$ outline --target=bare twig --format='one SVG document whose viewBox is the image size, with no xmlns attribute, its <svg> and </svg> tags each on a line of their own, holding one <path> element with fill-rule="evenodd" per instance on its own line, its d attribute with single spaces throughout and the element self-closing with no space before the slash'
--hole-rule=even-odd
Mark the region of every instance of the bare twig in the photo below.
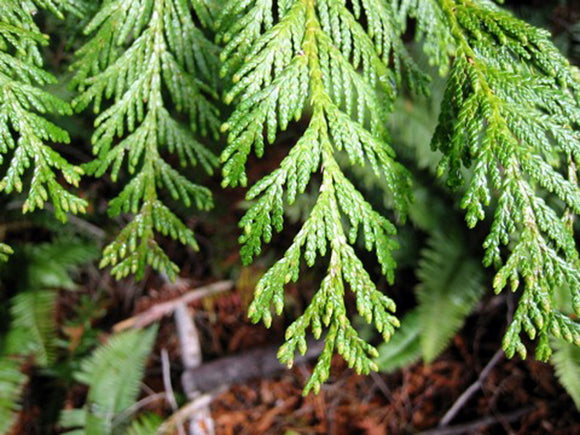
<svg viewBox="0 0 580 435">
<path fill-rule="evenodd" d="M 174 393 L 171 381 L 171 369 L 167 350 L 164 347 L 161 352 L 162 371 L 163 377 L 164 388 L 167 396 L 167 400 L 172 408 L 173 412 L 176 412 L 178 408 L 177 402 Z M 179 435 L 185 435 L 185 430 L 182 425 L 177 425 L 177 430 Z"/>
<path fill-rule="evenodd" d="M 167 394 L 168 401 L 174 412 L 178 408 L 171 382 L 171 371 L 169 359 L 167 351 L 164 347 L 161 352 L 162 371 L 163 377 L 164 388 Z"/>
<path fill-rule="evenodd" d="M 207 409 L 215 397 L 220 394 L 225 390 L 223 387 L 212 392 L 198 396 L 196 399 L 189 402 L 181 408 L 164 422 L 157 431 L 157 435 L 163 435 L 172 433 L 172 432 L 177 425 L 182 424 L 189 420 L 194 415 L 198 413 L 203 409 Z"/>
<path fill-rule="evenodd" d="M 116 324 L 113 328 L 114 332 L 119 332 L 131 328 L 141 328 L 146 326 L 173 312 L 179 304 L 188 304 L 197 300 L 223 292 L 232 289 L 234 285 L 233 281 L 221 281 L 194 289 L 180 297 L 169 301 L 157 304 L 145 311 L 137 315 Z"/>
<path fill-rule="evenodd" d="M 392 401 L 393 396 L 388 386 L 381 376 L 375 372 L 370 372 L 370 376 L 373 381 L 377 387 L 389 401 Z"/>
<path fill-rule="evenodd" d="M 227 386 L 254 378 L 261 378 L 271 376 L 285 368 L 276 357 L 279 345 L 258 348 L 235 355 L 224 357 L 204 364 L 198 367 L 186 370 L 183 375 L 183 383 L 190 389 L 201 392 L 210 391 L 220 386 Z M 305 355 L 296 354 L 294 365 L 301 364 L 315 358 L 322 352 L 324 345 L 324 340 L 308 340 L 308 346 Z M 306 378 L 310 375 L 306 373 Z"/>
<path fill-rule="evenodd" d="M 442 427 L 431 430 L 420 432 L 419 435 L 458 435 L 472 433 L 481 428 L 487 426 L 498 424 L 502 421 L 510 422 L 517 421 L 525 415 L 531 412 L 534 408 L 533 406 L 529 406 L 516 411 L 495 416 L 488 416 L 478 420 L 469 423 L 447 427 Z"/>
<path fill-rule="evenodd" d="M 494 355 L 481 372 L 477 380 L 466 389 L 446 413 L 440 422 L 438 427 L 444 427 L 448 425 L 467 402 L 481 387 L 484 381 L 495 366 L 503 357 L 504 353 L 502 349 L 499 349 Z"/>
<path fill-rule="evenodd" d="M 166 399 L 166 392 L 160 392 L 149 395 L 138 401 L 118 414 L 114 419 L 116 423 L 124 421 L 134 414 L 141 410 L 144 407 L 148 405 L 157 401 Z"/>
<path fill-rule="evenodd" d="M 199 366 L 202 362 L 202 355 L 199 337 L 195 324 L 191 316 L 185 303 L 178 304 L 175 310 L 175 320 L 181 351 L 181 358 L 186 371 Z M 213 435 L 215 432 L 214 424 L 208 404 L 197 409 L 197 411 L 189 416 L 189 431 L 191 435 Z M 200 392 L 196 390 L 194 386 L 188 383 L 188 377 L 182 376 L 182 385 L 188 398 L 195 401 L 199 397 Z"/>
</svg>

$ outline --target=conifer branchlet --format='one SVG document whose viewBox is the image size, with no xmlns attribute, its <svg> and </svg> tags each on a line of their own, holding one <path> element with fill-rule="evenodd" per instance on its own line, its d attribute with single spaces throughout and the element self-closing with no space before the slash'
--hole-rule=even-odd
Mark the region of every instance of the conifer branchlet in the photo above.
<svg viewBox="0 0 580 435">
<path fill-rule="evenodd" d="M 362 236 L 366 249 L 375 251 L 383 272 L 392 284 L 395 266 L 392 251 L 397 248 L 394 224 L 374 210 L 346 176 L 337 159 L 340 153 L 347 154 L 350 165 L 368 165 L 392 193 L 396 209 L 404 216 L 409 195 L 409 178 L 405 169 L 395 160 L 384 125 L 386 113 L 390 109 L 403 73 L 419 87 L 424 87 L 424 79 L 418 75 L 397 36 L 398 29 L 389 3 L 376 1 L 354 2 L 351 11 L 344 2 L 328 0 L 302 0 L 278 2 L 277 19 L 271 2 L 231 1 L 218 23 L 222 29 L 224 72 L 232 74 L 234 83 L 225 100 L 238 102 L 227 124 L 228 146 L 222 154 L 224 185 L 246 185 L 245 163 L 252 148 L 259 157 L 264 153 L 264 135 L 268 143 L 274 143 L 278 130 L 285 130 L 292 122 L 309 116 L 308 127 L 277 169 L 251 187 L 246 198 L 256 201 L 240 222 L 243 261 L 248 262 L 261 252 L 262 242 L 270 242 L 274 231 L 282 231 L 284 204 L 292 204 L 298 195 L 304 193 L 313 175 L 322 172 L 318 198 L 309 216 L 286 253 L 259 281 L 248 315 L 255 321 L 271 322 L 271 305 L 279 315 L 283 308 L 283 287 L 298 279 L 302 261 L 311 268 L 319 257 L 326 257 L 328 270 L 319 290 L 304 313 L 287 329 L 286 342 L 278 353 L 281 360 L 291 366 L 295 351 L 306 352 L 306 332 L 309 327 L 318 339 L 327 328 L 326 345 L 305 391 L 317 390 L 327 377 L 331 356 L 338 351 L 357 371 L 365 373 L 374 368 L 375 349 L 360 338 L 348 319 L 343 293 L 349 289 L 354 292 L 358 312 L 388 340 L 398 325 L 398 320 L 391 314 L 395 308 L 394 302 L 376 287 L 353 248 L 358 237 Z M 366 29 L 361 23 L 363 14 L 368 21 Z M 390 57 L 395 59 L 391 68 Z"/>
<path fill-rule="evenodd" d="M 131 178 L 121 192 L 110 204 L 109 213 L 114 216 L 124 213 L 134 214 L 133 218 L 104 250 L 102 266 L 113 265 L 112 273 L 118 278 L 134 273 L 141 278 L 147 265 L 174 278 L 178 269 L 159 245 L 155 235 L 162 234 L 196 249 L 197 245 L 193 232 L 165 203 L 167 199 L 160 195 L 163 190 L 168 191 L 172 199 L 204 210 L 213 206 L 209 189 L 196 184 L 173 167 L 164 156 L 168 153 L 176 154 L 182 167 L 200 165 L 210 174 L 218 161 L 212 152 L 197 140 L 194 134 L 217 136 L 218 120 L 217 111 L 211 100 L 215 95 L 216 49 L 195 24 L 210 25 L 209 10 L 202 0 L 115 0 L 105 2 L 85 30 L 93 36 L 79 52 L 74 68 L 76 73 L 73 83 L 82 91 L 73 103 L 76 110 L 82 110 L 93 102 L 95 112 L 100 113 L 95 122 L 96 128 L 92 141 L 96 160 L 86 166 L 87 173 L 99 177 L 109 170 L 112 178 L 116 182 L 124 163 Z M 110 99 L 112 104 L 102 111 L 102 106 Z"/>
<path fill-rule="evenodd" d="M 493 284 L 497 293 L 509 285 L 513 291 L 522 289 L 520 302 L 504 339 L 504 347 L 509 357 L 517 352 L 524 358 L 527 351 L 519 336 L 523 329 L 532 339 L 538 337 L 537 357 L 545 361 L 550 355 L 549 334 L 580 345 L 580 325 L 554 307 L 553 294 L 557 287 L 564 286 L 570 293 L 576 315 L 580 314 L 580 275 L 579 260 L 571 218 L 580 212 L 580 191 L 576 177 L 580 154 L 580 83 L 570 66 L 549 40 L 549 34 L 517 19 L 490 3 L 467 0 L 443 0 L 441 4 L 455 42 L 455 52 L 442 105 L 440 120 L 432 145 L 444 153 L 438 172 L 449 174 L 448 181 L 452 186 L 464 182 L 461 167 L 472 167 L 472 172 L 462 202 L 468 225 L 472 227 L 486 216 L 486 207 L 497 197 L 490 233 L 485 241 L 485 264 L 500 267 Z M 509 247 L 505 262 L 501 245 Z"/>
<path fill-rule="evenodd" d="M 0 192 L 9 193 L 26 191 L 26 196 L 22 207 L 23 213 L 43 208 L 48 201 L 52 204 L 57 218 L 65 222 L 67 212 L 75 213 L 84 212 L 86 208 L 86 201 L 67 191 L 63 185 L 63 181 L 74 186 L 78 185 L 82 172 L 80 168 L 70 163 L 51 147 L 50 143 L 69 143 L 69 134 L 48 119 L 48 115 L 70 115 L 71 111 L 69 104 L 46 91 L 42 87 L 56 82 L 55 77 L 43 69 L 40 47 L 48 43 L 48 38 L 41 33 L 33 18 L 38 8 L 46 9 L 62 18 L 61 8 L 74 9 L 74 3 L 48 0 L 26 1 L 5 0 L 2 4 L 0 12 L 0 165 L 4 164 L 5 172 L 0 174 Z"/>
<path fill-rule="evenodd" d="M 307 330 L 326 344 L 304 392 L 317 391 L 328 377 L 331 357 L 338 352 L 359 374 L 375 369 L 376 349 L 361 338 L 351 322 L 345 299 L 352 291 L 357 313 L 388 340 L 399 324 L 388 289 L 378 288 L 361 259 L 357 246 L 373 252 L 383 275 L 391 285 L 395 277 L 396 225 L 404 221 L 411 195 L 411 174 L 396 158 L 386 126 L 396 98 L 402 93 L 413 95 L 429 92 L 429 79 L 406 50 L 402 36 L 412 29 L 428 60 L 447 79 L 432 147 L 442 155 L 437 174 L 460 192 L 468 226 L 487 225 L 484 264 L 498 269 L 492 285 L 497 293 L 509 287 L 521 296 L 503 343 L 507 354 L 527 356 L 521 333 L 537 340 L 536 357 L 545 361 L 556 346 L 559 370 L 568 367 L 580 342 L 580 261 L 575 235 L 575 217 L 580 211 L 580 75 L 554 47 L 547 33 L 516 18 L 489 0 L 227 0 L 214 10 L 208 0 L 104 0 L 86 28 L 88 41 L 76 54 L 72 84 L 79 92 L 71 107 L 80 112 L 92 105 L 97 115 L 92 142 L 95 159 L 81 169 L 62 157 L 50 143 L 69 143 L 69 135 L 48 118 L 73 113 L 70 105 L 41 88 L 56 81 L 42 66 L 40 47 L 48 43 L 33 18 L 39 8 L 62 18 L 63 12 L 82 15 L 88 0 L 4 0 L 0 9 L 0 186 L 0 192 L 25 192 L 23 211 L 33 211 L 50 202 L 58 219 L 86 210 L 86 202 L 65 189 L 64 184 L 77 186 L 83 171 L 98 178 L 108 172 L 114 182 L 129 179 L 109 205 L 110 216 L 131 215 L 126 225 L 105 249 L 101 265 L 110 266 L 117 279 L 132 274 L 142 277 L 147 265 L 174 279 L 179 269 L 160 246 L 159 236 L 166 236 L 194 249 L 198 247 L 192 230 L 168 205 L 173 201 L 204 210 L 212 206 L 211 192 L 174 166 L 174 160 L 184 168 L 199 166 L 210 175 L 220 161 L 202 141 L 205 136 L 218 140 L 220 120 L 215 100 L 221 92 L 217 71 L 227 84 L 224 99 L 233 111 L 220 130 L 228 141 L 221 155 L 223 186 L 250 186 L 246 196 L 252 203 L 241 220 L 241 260 L 250 264 L 283 228 L 286 209 L 315 184 L 320 187 L 310 211 L 286 252 L 260 279 L 248 314 L 252 320 L 272 324 L 272 310 L 279 315 L 284 309 L 284 286 L 298 280 L 304 268 L 324 264 L 327 271 L 305 312 L 290 325 L 278 357 L 291 366 L 296 351 L 305 352 Z M 249 180 L 246 172 L 249 155 L 263 156 L 284 131 L 299 124 L 305 128 L 278 167 L 260 180 Z M 351 175 L 365 166 L 387 191 L 397 219 L 382 216 L 358 189 Z M 455 242 L 444 231 L 433 238 L 419 270 L 419 279 L 433 280 Z M 453 318 L 464 319 L 482 290 L 479 268 L 469 259 L 464 259 L 463 274 L 475 276 Z M 437 288 L 437 294 L 427 294 L 427 286 L 419 286 L 419 299 L 426 301 L 459 291 L 455 288 Z M 444 339 L 422 348 L 427 360 L 436 357 Z M 412 317 L 416 320 L 436 319 L 431 310 Z M 562 309 L 555 295 L 563 293 L 571 303 Z M 0 262 L 12 252 L 0 242 Z M 440 335 L 447 339 L 457 329 L 454 324 Z M 214 28 L 222 51 L 211 41 Z M 567 368 L 565 381 L 574 384 Z"/>
<path fill-rule="evenodd" d="M 224 185 L 247 185 L 245 166 L 250 152 L 262 157 L 266 143 L 270 143 L 295 120 L 307 120 L 307 127 L 278 168 L 251 187 L 246 197 L 254 202 L 241 221 L 242 258 L 249 263 L 283 226 L 284 208 L 304 193 L 314 174 L 321 172 L 321 185 L 317 201 L 284 257 L 272 266 L 258 283 L 249 317 L 271 324 L 271 307 L 282 313 L 284 285 L 299 278 L 302 257 L 310 268 L 320 256 L 328 261 L 328 273 L 304 313 L 290 326 L 278 357 L 291 365 L 295 350 L 305 352 L 307 327 L 318 338 L 327 327 L 326 346 L 305 391 L 318 388 L 327 377 L 331 354 L 338 352 L 361 373 L 372 369 L 375 350 L 359 338 L 348 319 L 343 297 L 347 288 L 355 292 L 358 312 L 388 339 L 397 325 L 393 301 L 376 288 L 352 247 L 361 233 L 366 248 L 375 252 L 389 283 L 393 281 L 395 265 L 391 253 L 396 248 L 394 224 L 373 210 L 344 172 L 339 155 L 346 154 L 351 165 L 369 165 L 391 192 L 396 210 L 404 217 L 410 182 L 405 169 L 395 160 L 384 125 L 393 100 L 403 87 L 423 92 L 427 81 L 404 50 L 401 40 L 409 19 L 416 19 L 416 36 L 433 65 L 448 76 L 440 118 L 431 146 L 444 154 L 438 172 L 453 187 L 466 184 L 462 202 L 470 228 L 490 214 L 489 208 L 495 204 L 490 233 L 485 242 L 485 263 L 499 268 L 493 287 L 499 292 L 509 283 L 514 291 L 522 287 L 522 296 L 503 344 L 508 355 L 527 353 L 519 335 L 523 329 L 531 338 L 540 337 L 536 356 L 545 360 L 550 354 L 548 334 L 579 344 L 579 324 L 553 307 L 553 289 L 564 285 L 571 294 L 576 314 L 580 314 L 578 254 L 572 229 L 573 216 L 580 211 L 580 194 L 577 178 L 580 114 L 578 77 L 542 31 L 524 23 L 487 0 L 405 0 L 397 1 L 289 0 L 281 2 L 230 0 L 218 21 L 222 51 L 222 73 L 234 81 L 225 98 L 236 106 L 224 128 L 229 142 L 222 156 Z M 464 167 L 471 171 L 466 181 Z"/>
</svg>

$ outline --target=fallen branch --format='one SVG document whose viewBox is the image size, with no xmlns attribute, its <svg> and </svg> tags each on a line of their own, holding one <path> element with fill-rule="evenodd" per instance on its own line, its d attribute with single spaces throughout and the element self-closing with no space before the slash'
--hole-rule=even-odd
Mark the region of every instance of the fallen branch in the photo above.
<svg viewBox="0 0 580 435">
<path fill-rule="evenodd" d="M 483 427 L 498 424 L 502 422 L 513 422 L 518 420 L 530 412 L 535 408 L 530 406 L 510 413 L 501 414 L 497 416 L 488 416 L 478 420 L 469 423 L 447 427 L 442 427 L 431 430 L 421 432 L 417 435 L 457 435 L 473 433 L 477 430 Z"/>
<path fill-rule="evenodd" d="M 444 427 L 448 425 L 467 402 L 482 386 L 484 381 L 498 362 L 503 358 L 503 350 L 499 349 L 494 355 L 481 372 L 477 380 L 466 389 L 445 414 L 439 424 L 440 427 Z"/>
<path fill-rule="evenodd" d="M 158 435 L 173 433 L 176 427 L 187 422 L 193 416 L 209 406 L 214 398 L 224 390 L 220 389 L 213 392 L 202 395 L 198 397 L 194 400 L 189 402 L 166 420 L 159 428 L 156 433 Z"/>
<path fill-rule="evenodd" d="M 175 311 L 176 307 L 182 304 L 186 305 L 190 303 L 206 297 L 231 290 L 234 286 L 233 281 L 221 281 L 196 288 L 181 296 L 172 300 L 157 304 L 145 311 L 114 325 L 113 331 L 118 332 L 132 328 L 142 328 Z"/>
<path fill-rule="evenodd" d="M 227 386 L 246 381 L 253 378 L 268 377 L 286 368 L 277 359 L 278 346 L 273 346 L 253 350 L 240 354 L 221 358 L 192 369 L 187 369 L 183 374 L 183 384 L 194 390 L 204 392 L 210 391 L 222 386 Z M 299 364 L 315 358 L 322 352 L 324 345 L 324 340 L 309 342 L 307 351 L 305 355 L 297 355 L 294 363 Z"/>
<path fill-rule="evenodd" d="M 202 355 L 199 337 L 197 329 L 185 303 L 181 302 L 175 309 L 175 321 L 181 353 L 181 357 L 185 370 L 196 368 L 202 364 Z M 209 404 L 199 407 L 195 413 L 191 413 L 188 419 L 189 427 L 189 433 L 192 435 L 211 435 L 215 434 L 215 426 L 210 412 Z M 186 378 L 182 376 L 182 386 L 189 400 L 195 400 L 202 394 L 189 385 Z"/>
</svg>

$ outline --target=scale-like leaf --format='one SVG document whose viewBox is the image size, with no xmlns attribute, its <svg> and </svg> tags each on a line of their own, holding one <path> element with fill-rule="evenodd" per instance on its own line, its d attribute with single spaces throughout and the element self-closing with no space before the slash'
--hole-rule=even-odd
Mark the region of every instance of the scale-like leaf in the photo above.
<svg viewBox="0 0 580 435">
<path fill-rule="evenodd" d="M 217 157 L 198 140 L 201 136 L 217 136 L 218 125 L 217 110 L 212 101 L 216 94 L 217 51 L 198 26 L 198 20 L 207 27 L 209 17 L 204 0 L 115 0 L 103 3 L 85 31 L 93 36 L 77 53 L 77 60 L 73 67 L 76 73 L 73 83 L 81 92 L 73 103 L 78 112 L 92 103 L 97 116 L 92 141 L 96 159 L 85 167 L 90 175 L 101 176 L 109 170 L 114 181 L 125 175 L 130 177 L 119 195 L 111 201 L 109 211 L 112 216 L 131 212 L 132 219 L 104 251 L 101 266 L 113 266 L 113 273 L 118 279 L 134 273 L 140 279 L 148 265 L 174 279 L 179 269 L 159 246 L 158 235 L 165 235 L 197 250 L 193 232 L 164 204 L 171 199 L 202 210 L 212 208 L 211 193 L 169 165 L 170 154 L 176 154 L 182 167 L 200 164 L 209 174 L 217 164 Z"/>
</svg>

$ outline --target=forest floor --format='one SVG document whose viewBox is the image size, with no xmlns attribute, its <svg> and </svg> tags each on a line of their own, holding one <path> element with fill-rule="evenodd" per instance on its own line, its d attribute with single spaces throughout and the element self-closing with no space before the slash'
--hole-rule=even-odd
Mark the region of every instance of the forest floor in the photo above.
<svg viewBox="0 0 580 435">
<path fill-rule="evenodd" d="M 534 360 L 506 359 L 501 350 L 501 334 L 495 325 L 502 324 L 502 307 L 498 304 L 472 316 L 446 352 L 431 365 L 418 363 L 389 375 L 379 374 L 360 376 L 348 369 L 340 357 L 334 358 L 331 378 L 318 394 L 300 395 L 312 368 L 312 363 L 299 364 L 290 370 L 282 368 L 271 376 L 265 376 L 237 384 L 224 373 L 223 381 L 232 383 L 226 390 L 216 395 L 211 404 L 212 417 L 218 434 L 351 434 L 356 433 L 379 434 L 401 434 L 422 432 L 433 434 L 534 434 L 539 433 L 580 434 L 580 417 L 572 401 L 557 381 L 552 366 Z M 228 355 L 241 355 L 254 348 L 278 342 L 281 338 L 281 330 L 269 331 L 260 326 L 252 325 L 245 319 L 242 298 L 235 292 L 216 297 L 210 303 L 199 302 L 192 305 L 203 345 L 216 358 Z M 179 349 L 171 319 L 162 321 L 158 342 L 169 349 L 175 361 L 179 361 Z M 159 381 L 158 371 L 153 365 L 145 382 L 156 391 L 163 388 Z M 440 426 L 446 414 L 454 404 L 453 417 Z M 243 367 L 236 374 L 243 376 Z M 179 385 L 179 375 L 173 381 Z"/>
<path fill-rule="evenodd" d="M 211 390 L 211 416 L 217 434 L 402 434 L 422 432 L 435 435 L 452 434 L 580 434 L 580 419 L 573 402 L 556 380 L 552 365 L 536 362 L 531 355 L 525 362 L 519 358 L 507 359 L 500 349 L 507 316 L 516 302 L 511 296 L 490 296 L 481 303 L 447 350 L 431 365 L 418 363 L 391 374 L 355 375 L 338 355 L 333 360 L 331 377 L 318 394 L 301 395 L 315 360 L 297 364 L 291 370 L 281 366 L 271 373 L 260 373 L 261 360 L 247 354 L 253 350 L 281 344 L 285 328 L 311 297 L 311 288 L 315 288 L 315 278 L 303 280 L 299 286 L 291 284 L 287 290 L 287 309 L 282 317 L 275 320 L 271 329 L 251 324 L 245 313 L 257 278 L 264 269 L 259 265 L 241 268 L 236 247 L 236 223 L 240 213 L 230 195 L 230 207 L 209 225 L 204 223 L 197 229 L 202 248 L 200 253 L 190 253 L 181 275 L 189 277 L 175 284 L 165 283 L 152 276 L 140 283 L 127 280 L 117 283 L 96 269 L 85 273 L 90 283 L 79 292 L 63 292 L 60 311 L 66 315 L 67 308 L 76 303 L 69 298 L 105 289 L 108 296 L 106 314 L 96 326 L 105 331 L 119 329 L 136 320 L 158 321 L 160 326 L 156 347 L 150 359 L 143 385 L 142 407 L 167 417 L 172 412 L 167 400 L 150 401 L 146 398 L 168 392 L 162 373 L 168 370 L 178 401 L 184 402 L 182 348 L 171 309 L 161 316 L 158 307 L 197 291 L 216 279 L 212 276 L 234 276 L 229 289 L 189 304 L 188 309 L 195 323 L 203 356 L 202 371 L 207 364 L 218 364 L 217 369 L 224 388 Z M 82 388 L 66 392 L 65 406 L 78 406 L 86 393 Z M 217 228 L 230 236 L 223 239 L 223 246 L 217 246 L 211 233 Z M 168 351 L 170 366 L 163 368 L 160 356 L 163 350 Z M 221 264 L 211 264 L 208 258 L 226 258 Z M 238 382 L 253 373 L 259 376 Z M 270 365 L 274 356 L 269 352 Z"/>
<path fill-rule="evenodd" d="M 180 259 L 182 279 L 175 284 L 165 282 L 152 274 L 139 283 L 129 279 L 117 282 L 94 264 L 87 266 L 79 277 L 80 288 L 76 292 L 62 291 L 58 311 L 60 325 L 72 318 L 82 296 L 102 303 L 103 315 L 92 323 L 99 342 L 105 342 L 111 333 L 137 321 L 158 322 L 159 330 L 155 348 L 149 360 L 136 410 L 150 410 L 164 417 L 172 414 L 166 377 L 170 378 L 178 403 L 186 403 L 183 351 L 173 314 L 176 300 L 199 291 L 220 277 L 233 278 L 220 292 L 186 305 L 196 326 L 203 361 L 197 373 L 206 384 L 204 392 L 210 396 L 211 419 L 218 434 L 398 434 L 423 433 L 435 435 L 452 434 L 580 434 L 580 416 L 571 399 L 557 381 L 552 365 L 536 362 L 531 355 L 524 361 L 519 358 L 507 359 L 500 349 L 506 320 L 516 303 L 512 295 L 486 296 L 444 353 L 430 365 L 418 363 L 390 374 L 374 373 L 367 376 L 355 375 L 338 355 L 334 357 L 330 380 L 324 384 L 319 394 L 302 395 L 302 390 L 312 370 L 314 359 L 287 369 L 278 364 L 275 371 L 273 348 L 282 343 L 285 328 L 305 307 L 317 286 L 317 270 L 306 273 L 299 283 L 287 286 L 285 313 L 275 319 L 271 329 L 252 324 L 245 315 L 257 279 L 272 259 L 266 252 L 264 262 L 241 268 L 237 245 L 237 222 L 242 212 L 243 190 L 230 190 L 215 202 L 226 205 L 214 212 L 212 219 L 192 217 L 188 225 L 195 229 L 201 246 L 200 252 L 194 253 L 172 244 L 168 245 L 170 257 Z M 45 386 L 46 391 L 33 384 L 26 399 L 15 434 L 47 433 L 36 424 L 49 397 L 55 397 L 50 385 Z M 384 290 L 396 293 L 401 315 L 413 304 L 413 280 L 405 276 L 400 285 Z M 83 405 L 87 388 L 79 387 L 63 388 L 61 401 L 66 409 Z M 65 331 L 71 343 L 88 331 L 81 329 Z M 257 160 L 250 165 L 257 173 L 250 175 L 255 178 L 268 168 Z M 291 235 L 281 235 L 272 250 L 281 249 L 290 240 Z M 161 355 L 168 353 L 170 363 L 164 366 Z M 266 360 L 270 369 L 267 374 L 260 370 Z M 209 381 L 217 375 L 221 388 Z"/>
</svg>

